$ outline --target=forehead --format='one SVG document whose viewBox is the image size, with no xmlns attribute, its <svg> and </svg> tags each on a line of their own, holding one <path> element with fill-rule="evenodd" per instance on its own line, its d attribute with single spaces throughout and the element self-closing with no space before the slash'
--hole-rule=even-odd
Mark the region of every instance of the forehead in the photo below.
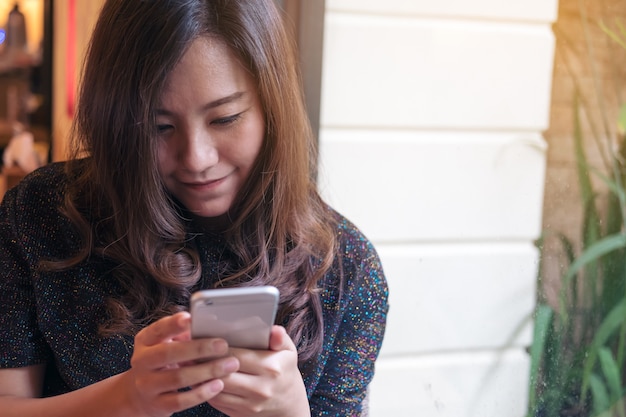
<svg viewBox="0 0 626 417">
<path fill-rule="evenodd" d="M 228 45 L 218 38 L 214 37 L 200 37 L 193 41 L 166 79 L 165 87 L 162 95 L 175 95 L 183 91 L 207 94 L 211 95 L 232 94 L 234 89 L 243 91 L 255 88 L 252 77 Z"/>
</svg>

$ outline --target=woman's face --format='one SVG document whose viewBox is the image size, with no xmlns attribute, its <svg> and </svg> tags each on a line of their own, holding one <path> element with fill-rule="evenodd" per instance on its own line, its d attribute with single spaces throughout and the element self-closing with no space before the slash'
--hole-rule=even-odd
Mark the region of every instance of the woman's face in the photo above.
<svg viewBox="0 0 626 417">
<path fill-rule="evenodd" d="M 159 136 L 159 170 L 166 187 L 182 204 L 194 214 L 201 217 L 216 217 L 227 213 L 248 176 L 260 151 L 265 133 L 264 114 L 253 79 L 224 43 L 214 38 L 203 37 L 195 40 L 169 76 L 156 113 Z"/>
</svg>

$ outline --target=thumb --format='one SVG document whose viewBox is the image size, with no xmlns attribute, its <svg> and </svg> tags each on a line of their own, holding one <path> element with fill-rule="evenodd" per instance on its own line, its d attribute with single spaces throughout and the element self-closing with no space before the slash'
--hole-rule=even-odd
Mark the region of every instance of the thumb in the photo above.
<svg viewBox="0 0 626 417">
<path fill-rule="evenodd" d="M 269 349 L 273 351 L 289 350 L 294 351 L 298 351 L 295 345 L 287 333 L 284 327 L 276 325 L 274 325 L 271 330 L 270 336 Z"/>
</svg>

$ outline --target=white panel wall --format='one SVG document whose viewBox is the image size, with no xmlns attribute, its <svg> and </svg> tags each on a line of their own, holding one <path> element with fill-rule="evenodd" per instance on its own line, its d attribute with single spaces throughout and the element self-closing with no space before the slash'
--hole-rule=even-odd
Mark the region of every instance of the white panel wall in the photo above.
<svg viewBox="0 0 626 417">
<path fill-rule="evenodd" d="M 525 132 L 428 131 L 420 129 L 393 129 L 335 128 L 326 127 L 322 131 L 320 184 L 326 191 L 327 196 L 349 213 L 352 220 L 367 231 L 370 238 L 380 242 L 502 239 L 531 240 L 535 238 L 540 227 L 542 193 L 545 165 L 545 144 L 538 132 Z"/>
<path fill-rule="evenodd" d="M 527 374 L 526 355 L 518 350 L 510 350 L 502 352 L 478 352 L 434 355 L 382 360 L 377 368 L 377 375 L 371 387 L 370 405 L 370 415 L 386 417 L 420 417 L 424 416 L 455 417 L 523 416 L 519 411 L 524 409 L 528 390 L 527 385 L 523 378 L 515 377 Z M 413 372 L 406 372 L 407 367 Z"/>
<path fill-rule="evenodd" d="M 345 11 L 351 13 L 374 13 L 380 15 L 414 15 L 420 17 L 430 17 L 439 16 L 463 19 L 473 18 L 492 19 L 500 21 L 519 21 L 544 23 L 550 21 L 556 21 L 558 5 L 557 0 L 527 0 L 523 1 L 501 0 L 440 0 L 436 1 L 424 0 L 388 0 L 384 1 L 376 0 L 327 0 L 328 10 L 339 11 Z"/>
<path fill-rule="evenodd" d="M 540 233 L 546 146 L 541 134 L 548 123 L 554 43 L 550 25 L 556 18 L 557 0 L 438 0 L 326 0 L 320 138 L 321 154 L 320 183 L 327 199 L 366 233 L 379 250 L 389 282 L 391 307 L 387 333 L 371 392 L 371 416 L 523 417 L 526 408 L 528 359 L 525 348 L 531 341 L 530 315 L 533 308 L 538 253 L 533 243 Z"/>
<path fill-rule="evenodd" d="M 391 289 L 389 321 L 382 356 L 387 357 L 416 354 L 423 355 L 435 352 L 494 349 L 503 346 L 525 347 L 530 341 L 529 312 L 534 306 L 535 249 L 528 243 L 495 243 L 467 244 L 450 243 L 446 244 L 392 245 L 378 244 L 379 252 L 382 259 Z M 519 328 L 511 324 L 520 324 Z"/>
<path fill-rule="evenodd" d="M 535 63 L 543 61 L 551 63 L 553 52 L 552 33 L 547 25 L 527 25 L 492 22 L 384 16 L 356 15 L 345 13 L 328 13 L 326 18 L 324 56 L 322 126 L 415 127 L 429 128 L 506 129 L 513 127 L 538 129 L 547 126 L 549 116 L 551 73 Z M 525 108 L 530 101 L 534 106 Z"/>
</svg>

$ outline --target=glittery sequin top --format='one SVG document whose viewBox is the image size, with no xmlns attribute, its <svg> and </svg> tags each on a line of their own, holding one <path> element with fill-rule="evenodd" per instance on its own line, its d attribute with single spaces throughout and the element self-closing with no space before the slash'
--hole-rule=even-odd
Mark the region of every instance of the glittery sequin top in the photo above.
<svg viewBox="0 0 626 417">
<path fill-rule="evenodd" d="M 61 394 L 84 387 L 129 369 L 134 339 L 124 336 L 105 338 L 98 336 L 97 328 L 105 316 L 104 299 L 120 291 L 110 272 L 116 267 L 108 261 L 94 257 L 71 269 L 60 272 L 43 272 L 36 267 L 41 259 L 62 259 L 76 251 L 78 238 L 69 223 L 58 211 L 67 179 L 61 162 L 38 169 L 6 194 L 0 208 L 0 335 L 0 368 L 13 368 L 45 363 L 44 396 Z M 338 233 L 341 249 L 335 268 L 328 272 L 321 283 L 321 293 L 325 333 L 322 352 L 313 363 L 307 364 L 303 376 L 311 406 L 312 416 L 358 416 L 383 338 L 388 307 L 387 300 L 388 291 L 379 258 L 370 242 L 346 219 L 340 218 Z M 223 249 L 219 241 L 201 235 L 196 237 L 202 264 L 203 276 L 214 268 Z M 223 416 L 207 403 L 174 415 L 179 416 Z M 340 269 L 344 275 L 342 297 L 338 283 Z"/>
</svg>

